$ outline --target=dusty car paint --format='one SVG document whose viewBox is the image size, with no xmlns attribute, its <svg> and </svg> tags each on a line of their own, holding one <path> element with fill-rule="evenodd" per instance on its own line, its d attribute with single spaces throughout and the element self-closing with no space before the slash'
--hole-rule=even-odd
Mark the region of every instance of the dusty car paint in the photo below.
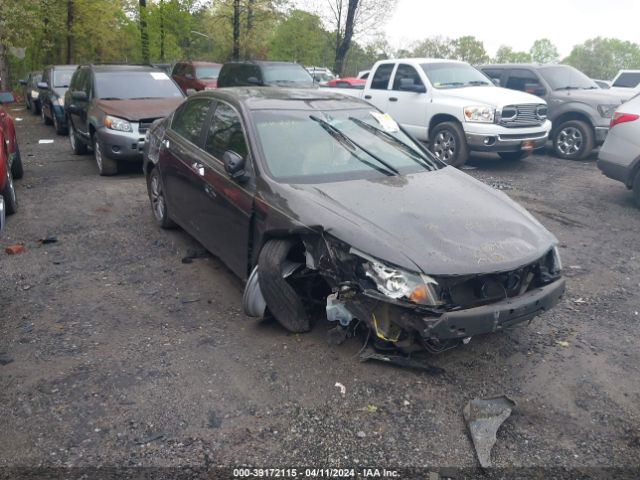
<svg viewBox="0 0 640 480">
<path fill-rule="evenodd" d="M 199 146 L 183 142 L 169 127 L 171 117 L 152 126 L 145 150 L 144 169 L 148 176 L 153 168 L 159 168 L 165 182 L 171 183 L 166 202 L 174 220 L 224 261 L 239 277 L 246 280 L 253 271 L 245 296 L 248 313 L 260 316 L 263 301 L 260 297 L 258 258 L 263 245 L 274 238 L 297 238 L 301 249 L 295 272 L 282 273 L 288 283 L 302 282 L 299 278 L 315 274 L 325 282 L 330 291 L 308 301 L 332 302 L 344 315 L 343 328 L 352 328 L 360 320 L 370 328 L 375 338 L 409 352 L 428 345 L 437 352 L 447 341 L 495 331 L 523 322 L 556 305 L 564 291 L 564 281 L 554 266 L 556 238 L 525 210 L 503 194 L 451 167 L 409 175 L 316 184 L 282 184 L 269 177 L 252 118 L 252 110 L 271 109 L 338 110 L 372 108 L 357 99 L 326 93 L 279 89 L 236 88 L 198 94 L 190 98 L 210 98 L 230 104 L 240 113 L 249 146 L 248 181 L 240 183 L 213 168 L 195 177 L 188 167 L 202 159 L 204 152 Z M 451 298 L 431 307 L 386 297 L 362 274 L 363 262 L 379 260 L 390 266 L 434 277 Z M 505 282 L 517 282 L 509 292 L 500 290 Z M 474 289 L 486 289 L 491 293 L 474 296 Z M 175 160 L 178 151 L 183 161 Z M 217 194 L 209 196 L 208 187 Z M 463 299 L 457 305 L 451 299 Z M 192 182 L 204 184 L 193 188 Z"/>
</svg>

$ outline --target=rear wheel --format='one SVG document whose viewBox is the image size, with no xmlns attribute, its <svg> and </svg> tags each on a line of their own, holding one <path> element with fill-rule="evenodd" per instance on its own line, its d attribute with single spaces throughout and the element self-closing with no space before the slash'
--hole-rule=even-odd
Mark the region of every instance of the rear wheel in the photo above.
<svg viewBox="0 0 640 480">
<path fill-rule="evenodd" d="M 79 139 L 71 122 L 69 122 L 69 139 L 72 150 L 75 155 L 81 155 L 87 153 L 87 146 Z"/>
<path fill-rule="evenodd" d="M 454 167 L 462 167 L 466 162 L 469 155 L 468 148 L 463 130 L 460 125 L 454 122 L 444 122 L 435 126 L 431 133 L 430 140 L 430 149 L 435 156 L 442 161 Z"/>
<path fill-rule="evenodd" d="M 639 170 L 636 174 L 633 184 L 632 188 L 634 199 L 635 202 L 637 207 L 640 208 L 640 172 Z"/>
<path fill-rule="evenodd" d="M 519 151 L 517 152 L 499 152 L 498 154 L 503 160 L 512 161 L 517 161 L 522 159 L 525 158 L 531 154 L 531 152 L 529 151 Z"/>
<path fill-rule="evenodd" d="M 266 302 L 268 309 L 282 326 L 291 332 L 297 333 L 309 331 L 311 327 L 310 318 L 300 297 L 286 279 L 286 273 L 283 267 L 288 263 L 287 258 L 295 244 L 294 240 L 269 240 L 261 250 L 258 262 L 258 277 L 260 288 Z"/>
<path fill-rule="evenodd" d="M 94 156 L 99 172 L 100 176 L 111 176 L 117 174 L 117 161 L 109 158 L 105 156 L 103 152 L 103 148 L 98 137 L 97 132 L 93 137 L 93 146 Z"/>
<path fill-rule="evenodd" d="M 16 194 L 11 169 L 7 168 L 6 171 L 6 177 L 5 186 L 2 192 L 0 192 L 4 199 L 6 212 L 8 214 L 12 214 L 16 212 L 18 207 Z"/>
<path fill-rule="evenodd" d="M 155 220 L 160 227 L 167 229 L 176 227 L 175 223 L 169 216 L 161 178 L 160 174 L 157 168 L 153 168 L 147 177 L 147 189 Z"/>
<path fill-rule="evenodd" d="M 594 145 L 593 132 L 590 125 L 583 121 L 577 120 L 570 120 L 558 126 L 553 138 L 553 147 L 555 152 L 560 158 L 572 160 L 578 160 L 586 158 L 592 152 Z"/>
<path fill-rule="evenodd" d="M 19 147 L 16 142 L 16 153 L 13 162 L 11 170 L 12 170 L 12 175 L 14 179 L 20 179 L 24 176 L 24 171 L 20 152 Z"/>
</svg>

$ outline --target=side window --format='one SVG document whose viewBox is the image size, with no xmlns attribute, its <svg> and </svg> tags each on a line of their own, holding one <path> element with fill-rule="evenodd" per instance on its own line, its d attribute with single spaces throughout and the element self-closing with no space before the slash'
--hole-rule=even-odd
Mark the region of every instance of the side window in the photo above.
<svg viewBox="0 0 640 480">
<path fill-rule="evenodd" d="M 482 72 L 490 78 L 494 84 L 500 86 L 501 84 L 501 79 L 503 72 L 502 70 L 498 69 L 482 69 Z"/>
<path fill-rule="evenodd" d="M 173 70 L 172 75 L 181 75 L 182 73 L 182 65 L 181 63 L 177 63 L 174 67 Z"/>
<path fill-rule="evenodd" d="M 518 90 L 536 95 L 544 94 L 545 89 L 535 73 L 529 70 L 521 69 L 513 69 L 510 74 L 505 87 L 511 89 Z"/>
<path fill-rule="evenodd" d="M 395 64 L 381 64 L 376 70 L 371 83 L 371 89 L 386 90 Z"/>
<path fill-rule="evenodd" d="M 194 99 L 183 104 L 175 113 L 172 121 L 171 128 L 178 134 L 195 145 L 200 145 L 201 132 L 211 104 L 211 100 L 207 99 Z"/>
<path fill-rule="evenodd" d="M 246 158 L 248 150 L 242 127 L 241 120 L 237 112 L 227 104 L 219 103 L 216 109 L 209 127 L 205 148 L 208 153 L 221 160 L 225 151 L 230 150 Z"/>
<path fill-rule="evenodd" d="M 92 80 L 93 76 L 91 70 L 87 69 L 85 70 L 85 74 L 83 77 L 83 83 L 81 87 L 87 94 L 88 97 L 91 98 L 92 92 Z"/>
<path fill-rule="evenodd" d="M 393 84 L 393 90 L 401 90 L 400 86 L 407 85 L 411 85 L 424 86 L 424 85 L 418 73 L 415 68 L 409 65 L 405 64 L 400 64 L 397 68 Z"/>
</svg>

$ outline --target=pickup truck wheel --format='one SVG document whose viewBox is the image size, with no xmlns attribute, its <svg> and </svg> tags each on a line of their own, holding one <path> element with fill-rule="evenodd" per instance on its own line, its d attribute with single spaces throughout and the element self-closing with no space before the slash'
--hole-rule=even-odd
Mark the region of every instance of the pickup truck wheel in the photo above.
<svg viewBox="0 0 640 480">
<path fill-rule="evenodd" d="M 283 327 L 291 332 L 298 333 L 309 331 L 311 327 L 310 318 L 300 297 L 286 279 L 284 275 L 283 267 L 294 244 L 293 240 L 270 240 L 265 244 L 260 253 L 258 263 L 259 285 L 269 311 Z"/>
<path fill-rule="evenodd" d="M 69 139 L 72 150 L 75 155 L 81 155 L 87 153 L 87 146 L 79 139 L 71 122 L 69 122 Z"/>
<path fill-rule="evenodd" d="M 16 194 L 11 169 L 7 168 L 6 171 L 6 178 L 4 190 L 0 194 L 4 199 L 6 212 L 8 215 L 16 212 L 18 207 Z"/>
<path fill-rule="evenodd" d="M 99 139 L 96 132 L 93 136 L 93 146 L 94 156 L 99 172 L 100 176 L 111 176 L 117 174 L 117 161 L 109 158 L 104 155 L 102 147 Z"/>
<path fill-rule="evenodd" d="M 20 179 L 23 177 L 24 173 L 23 165 L 19 148 L 19 147 L 16 143 L 16 152 L 15 157 L 13 161 L 11 169 L 12 171 L 12 175 L 14 179 Z"/>
<path fill-rule="evenodd" d="M 169 216 L 161 178 L 157 168 L 153 168 L 147 177 L 147 189 L 153 213 L 157 224 L 162 228 L 167 229 L 174 228 L 177 226 Z"/>
<path fill-rule="evenodd" d="M 640 208 L 640 171 L 638 171 L 633 182 L 632 190 L 635 202 L 637 207 Z"/>
<path fill-rule="evenodd" d="M 574 160 L 578 160 L 586 158 L 592 151 L 594 147 L 594 142 L 592 129 L 586 122 L 577 120 L 570 120 L 559 125 L 555 131 L 553 139 L 553 147 L 555 152 L 560 158 Z"/>
<path fill-rule="evenodd" d="M 460 125 L 453 122 L 444 122 L 435 126 L 431 133 L 429 145 L 431 151 L 437 158 L 451 166 L 460 167 L 466 163 L 469 155 L 464 133 Z"/>
<path fill-rule="evenodd" d="M 531 152 L 529 151 L 519 151 L 515 152 L 499 152 L 498 155 L 499 155 L 501 159 L 509 161 L 517 161 L 522 159 L 525 158 L 531 154 Z"/>
</svg>

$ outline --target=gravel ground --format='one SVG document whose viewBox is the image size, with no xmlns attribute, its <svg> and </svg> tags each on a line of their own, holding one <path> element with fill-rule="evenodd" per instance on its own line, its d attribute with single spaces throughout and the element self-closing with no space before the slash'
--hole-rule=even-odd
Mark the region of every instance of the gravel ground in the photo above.
<svg viewBox="0 0 640 480">
<path fill-rule="evenodd" d="M 69 466 L 207 467 L 211 465 L 273 467 L 302 466 L 453 467 L 476 468 L 477 460 L 462 417 L 462 408 L 471 398 L 507 393 L 518 405 L 498 433 L 492 457 L 496 467 L 640 467 L 640 352 L 638 344 L 640 265 L 637 245 L 640 215 L 625 187 L 600 175 L 593 158 L 575 163 L 540 154 L 512 164 L 490 156 L 472 159 L 465 172 L 501 190 L 527 208 L 559 238 L 569 291 L 559 306 L 525 326 L 507 332 L 473 339 L 469 344 L 429 359 L 445 373 L 434 375 L 358 360 L 359 339 L 334 347 L 326 340 L 327 321 L 318 322 L 310 334 L 289 335 L 275 323 L 261 323 L 244 316 L 241 310 L 242 283 L 214 257 L 199 258 L 185 265 L 181 260 L 197 243 L 182 230 L 160 231 L 153 222 L 142 174 L 134 167 L 114 178 L 99 178 L 92 155 L 72 156 L 68 141 L 27 111 L 9 111 L 16 118 L 26 177 L 17 183 L 20 211 L 9 219 L 0 247 L 0 467 Z M 12 257 L 4 253 L 5 246 L 24 242 L 28 251 Z M 41 245 L 37 240 L 53 235 L 59 242 Z M 335 385 L 337 381 L 347 387 L 344 396 Z M 39 144 L 38 139 L 54 139 L 54 144 Z"/>
</svg>

